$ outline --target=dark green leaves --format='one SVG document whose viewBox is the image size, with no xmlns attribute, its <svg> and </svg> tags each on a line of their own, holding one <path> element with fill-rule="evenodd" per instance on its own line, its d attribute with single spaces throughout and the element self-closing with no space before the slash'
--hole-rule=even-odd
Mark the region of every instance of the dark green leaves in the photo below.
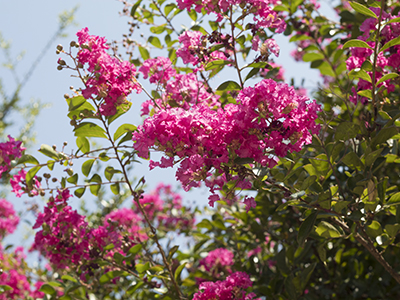
<svg viewBox="0 0 400 300">
<path fill-rule="evenodd" d="M 338 141 L 343 141 L 354 138 L 356 137 L 359 131 L 359 127 L 358 125 L 351 122 L 342 122 L 336 129 L 335 140 Z"/>
<path fill-rule="evenodd" d="M 301 225 L 299 229 L 298 237 L 297 239 L 300 246 L 303 246 L 306 239 L 313 229 L 314 228 L 314 224 L 316 220 L 318 213 L 318 211 L 313 211 L 304 221 Z"/>
</svg>

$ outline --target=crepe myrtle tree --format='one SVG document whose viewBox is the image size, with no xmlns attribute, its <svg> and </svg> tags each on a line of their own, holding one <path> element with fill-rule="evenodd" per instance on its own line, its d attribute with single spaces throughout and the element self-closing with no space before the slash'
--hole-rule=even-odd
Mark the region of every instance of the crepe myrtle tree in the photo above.
<svg viewBox="0 0 400 300">
<path fill-rule="evenodd" d="M 400 5 L 395 0 L 336 2 L 334 21 L 322 15 L 319 2 L 314 0 L 242 0 L 177 1 L 155 0 L 151 1 L 124 2 L 122 13 L 130 19 L 128 33 L 123 35 L 124 58 L 119 54 L 117 45 L 83 27 L 68 46 L 57 45 L 58 69 L 72 73 L 82 84 L 65 95 L 67 112 L 76 140 L 76 146 L 63 145 L 62 150 L 43 144 L 39 151 L 48 158 L 42 162 L 26 152 L 20 142 L 11 138 L 0 145 L 3 177 L 9 177 L 17 197 L 45 197 L 49 200 L 42 211 L 35 211 L 35 240 L 29 251 L 37 251 L 49 264 L 26 271 L 22 248 L 12 255 L 2 250 L 5 262 L 1 279 L 2 299 L 350 299 L 397 299 L 400 295 L 400 255 L 398 234 L 400 229 L 399 132 Z M 138 157 L 149 160 L 149 169 L 176 167 L 176 179 L 185 191 L 203 186 L 209 188 L 208 207 L 201 209 L 182 204 L 182 197 L 170 186 L 161 183 L 154 191 L 146 191 L 145 178 L 134 172 Z M 291 56 L 297 61 L 307 62 L 322 75 L 323 82 L 313 88 L 314 97 L 310 99 L 304 87 L 285 84 L 284 71 L 274 60 L 281 51 L 274 37 L 284 34 L 296 47 Z M 11 204 L 2 199 L 0 231 L 2 236 L 12 231 L 18 222 Z M 145 98 L 141 108 L 142 124 L 118 123 L 123 117 L 140 113 L 129 109 L 140 92 Z M 99 207 L 95 212 L 73 210 L 71 203 L 78 198 L 87 197 L 90 191 Z M 56 177 L 52 171 L 59 164 L 66 176 Z M 154 151 L 162 154 L 159 160 L 152 160 Z M 78 170 L 72 168 L 76 161 L 82 162 Z"/>
</svg>

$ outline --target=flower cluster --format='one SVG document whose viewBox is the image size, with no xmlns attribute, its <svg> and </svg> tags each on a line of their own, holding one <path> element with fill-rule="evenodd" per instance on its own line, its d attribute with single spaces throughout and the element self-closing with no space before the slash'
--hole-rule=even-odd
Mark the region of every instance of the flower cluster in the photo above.
<svg viewBox="0 0 400 300">
<path fill-rule="evenodd" d="M 19 218 L 16 213 L 11 203 L 4 199 L 0 199 L 0 239 L 4 238 L 7 234 L 10 234 L 14 232 L 19 222 Z"/>
<path fill-rule="evenodd" d="M 2 271 L 0 275 L 0 285 L 8 285 L 13 289 L 0 294 L 0 300 L 8 300 L 27 299 L 29 296 L 35 299 L 44 297 L 44 293 L 38 291 L 40 287 L 38 286 L 43 283 L 39 281 L 35 283 L 35 287 L 32 291 L 29 275 L 29 269 L 26 268 L 24 249 L 21 247 L 17 247 L 13 253 L 6 253 L 0 244 L 0 261 L 2 262 L 1 267 Z"/>
<path fill-rule="evenodd" d="M 278 4 L 278 0 L 208 0 L 204 1 L 188 0 L 178 0 L 178 7 L 183 10 L 184 9 L 191 10 L 193 5 L 196 12 L 201 12 L 203 8 L 207 14 L 214 13 L 218 16 L 217 21 L 220 22 L 223 18 L 225 12 L 233 6 L 241 7 L 244 15 L 251 14 L 253 15 L 254 26 L 256 29 L 261 28 L 275 28 L 277 33 L 281 33 L 286 29 L 286 24 L 283 19 L 279 18 L 277 12 L 273 11 L 274 5 Z"/>
<path fill-rule="evenodd" d="M 149 219 L 155 223 L 159 229 L 173 229 L 181 231 L 184 231 L 191 228 L 194 223 L 194 213 L 190 211 L 190 209 L 182 205 L 182 199 L 181 195 L 172 191 L 171 185 L 165 185 L 161 183 L 157 186 L 155 190 L 149 193 L 144 194 L 140 200 L 140 203 L 144 208 Z M 141 215 L 140 209 L 136 206 L 134 210 L 137 215 Z"/>
<path fill-rule="evenodd" d="M 211 300 L 215 299 L 224 300 L 250 300 L 255 298 L 257 296 L 253 293 L 247 293 L 246 289 L 252 286 L 252 283 L 249 277 L 249 275 L 243 272 L 235 272 L 222 281 L 210 282 L 204 282 L 200 284 L 199 289 L 201 291 L 195 294 L 193 300 Z"/>
<path fill-rule="evenodd" d="M 36 222 L 32 228 L 35 229 L 42 227 L 42 229 L 36 233 L 35 239 L 31 249 L 37 250 L 53 264 L 57 268 L 64 268 L 72 263 L 77 266 L 81 264 L 83 260 L 88 260 L 90 256 L 88 251 L 90 247 L 88 223 L 85 221 L 85 217 L 80 215 L 67 204 L 67 200 L 71 197 L 69 190 L 60 191 L 56 197 L 51 197 L 47 205 L 44 209 L 44 213 L 40 213 L 37 218 Z"/>
<path fill-rule="evenodd" d="M 206 272 L 215 279 L 219 279 L 228 275 L 232 273 L 231 267 L 234 263 L 234 254 L 230 251 L 224 248 L 217 248 L 217 249 L 210 251 L 206 257 L 200 261 L 200 269 Z M 195 278 L 198 283 L 204 282 L 205 280 L 201 278 Z"/>
<path fill-rule="evenodd" d="M 351 52 L 351 56 L 346 60 L 347 69 L 349 70 L 362 69 L 364 62 L 365 62 L 370 60 L 376 43 L 370 39 L 371 35 L 375 35 L 378 22 L 378 18 L 367 18 L 360 27 L 360 31 L 364 33 L 357 38 L 364 41 L 373 49 L 365 48 L 350 48 Z M 376 64 L 377 70 L 375 73 L 375 82 L 378 82 L 383 76 L 392 72 L 397 73 L 400 68 L 400 45 L 394 45 L 383 52 L 379 52 L 376 58 Z M 381 47 L 400 35 L 400 24 L 395 22 L 385 25 L 380 33 L 381 37 Z M 366 80 L 360 78 L 357 85 L 357 89 L 353 87 L 352 90 L 352 95 L 349 100 L 355 104 L 359 101 L 364 104 L 368 102 L 367 98 L 357 95 L 357 91 L 364 90 L 372 90 L 372 83 Z M 395 86 L 393 83 L 391 78 L 378 84 L 377 87 L 384 87 L 384 90 L 389 93 L 395 91 Z M 399 18 L 400 14 L 395 17 L 388 13 L 384 12 L 382 14 L 382 19 L 388 21 L 395 18 Z M 380 13 L 380 9 L 375 7 L 370 8 L 378 17 Z M 372 80 L 372 71 L 367 70 L 367 73 Z"/>
<path fill-rule="evenodd" d="M 226 181 L 230 181 L 234 173 L 238 174 L 238 184 L 242 182 L 246 186 L 246 172 L 243 173 L 243 165 L 235 162 L 239 159 L 250 159 L 264 166 L 273 167 L 276 163 L 276 157 L 283 157 L 289 152 L 300 151 L 303 145 L 311 142 L 311 133 L 318 133 L 319 127 L 315 122 L 319 108 L 315 101 L 311 101 L 306 97 L 297 95 L 294 89 L 286 84 L 276 82 L 270 79 L 265 79 L 253 87 L 248 87 L 239 92 L 237 99 L 237 104 L 227 104 L 223 109 L 213 110 L 207 105 L 201 103 L 191 106 L 189 110 L 179 107 L 159 111 L 154 116 L 147 118 L 133 135 L 134 147 L 142 158 L 149 158 L 149 150 L 153 149 L 164 153 L 167 157 L 162 158 L 160 162 L 150 162 L 150 166 L 169 167 L 174 164 L 174 157 L 178 157 L 180 162 L 176 175 L 178 180 L 182 183 L 185 190 L 198 186 L 200 181 L 204 180 L 212 175 L 211 171 L 212 167 L 221 174 L 227 174 Z M 212 195 L 210 199 L 212 205 L 218 199 L 216 195 Z M 255 205 L 248 197 L 248 204 Z M 209 189 L 214 193 L 212 185 Z"/>
<path fill-rule="evenodd" d="M 26 176 L 27 172 L 23 169 L 22 168 L 19 172 L 10 179 L 10 183 L 12 188 L 12 192 L 18 197 L 22 197 L 22 194 L 26 193 L 30 196 L 36 196 L 40 194 L 42 190 L 41 188 L 41 184 L 36 175 L 33 179 L 31 184 L 26 183 Z"/>
<path fill-rule="evenodd" d="M 107 116 L 115 114 L 117 107 L 125 102 L 128 95 L 135 89 L 138 93 L 141 92 L 141 88 L 136 79 L 136 68 L 130 62 L 117 60 L 119 59 L 111 56 L 105 51 L 110 47 L 106 45 L 106 39 L 98 36 L 89 35 L 87 27 L 77 33 L 80 50 L 77 55 L 77 62 L 84 67 L 87 63 L 87 69 L 90 74 L 85 82 L 86 87 L 82 91 L 82 95 L 87 99 L 91 98 L 99 100 L 103 99 L 100 109 L 101 114 Z"/>
<path fill-rule="evenodd" d="M 157 111 L 161 108 L 167 109 L 173 107 L 181 107 L 187 110 L 193 105 L 197 103 L 205 103 L 211 107 L 220 107 L 221 104 L 218 102 L 219 96 L 209 93 L 205 85 L 202 81 L 199 81 L 195 73 L 183 74 L 175 74 L 167 69 L 163 70 L 159 70 L 160 62 L 167 66 L 172 64 L 168 58 L 159 57 L 155 60 L 145 60 L 146 68 L 141 67 L 139 70 L 145 75 L 145 79 L 149 74 L 153 74 L 150 78 L 150 83 L 153 80 L 163 88 L 160 99 L 148 100 L 142 104 L 142 116 L 150 114 L 150 107 L 156 103 L 157 107 L 153 108 Z"/>
<path fill-rule="evenodd" d="M 8 138 L 10 140 L 4 143 L 0 143 L 0 176 L 4 173 L 10 171 L 11 167 L 11 161 L 19 158 L 22 156 L 22 152 L 27 148 L 22 147 L 22 143 L 21 141 L 17 141 L 9 135 Z"/>
<path fill-rule="evenodd" d="M 135 244 L 148 239 L 147 235 L 143 232 L 143 228 L 141 226 L 142 218 L 131 209 L 127 208 L 122 208 L 111 212 L 105 216 L 104 221 L 104 227 L 108 227 L 108 231 L 113 232 L 120 232 L 121 235 L 128 236 Z M 122 237 L 117 239 L 122 241 Z M 119 246 L 120 245 L 114 245 Z"/>
</svg>

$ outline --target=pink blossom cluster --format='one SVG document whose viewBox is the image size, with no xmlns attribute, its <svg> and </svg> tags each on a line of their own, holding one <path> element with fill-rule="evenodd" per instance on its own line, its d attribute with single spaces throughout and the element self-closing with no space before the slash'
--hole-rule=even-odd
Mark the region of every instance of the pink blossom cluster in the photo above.
<svg viewBox="0 0 400 300">
<path fill-rule="evenodd" d="M 392 72 L 398 72 L 400 69 L 400 45 L 395 45 L 382 52 L 377 55 L 376 60 L 377 71 L 375 73 L 375 83 L 385 75 Z M 352 70 L 362 68 L 363 63 L 367 60 L 371 62 L 371 55 L 373 54 L 373 50 L 366 48 L 350 48 L 351 52 L 351 56 L 346 60 L 347 69 Z M 370 41 L 371 33 L 375 35 L 378 19 L 374 18 L 367 18 L 360 27 L 360 30 L 364 33 L 357 38 L 364 41 L 372 48 L 375 48 L 375 41 Z M 381 47 L 400 35 L 400 24 L 395 22 L 384 26 L 380 34 L 381 40 Z M 355 104 L 359 101 L 364 104 L 368 102 L 367 98 L 357 95 L 357 91 L 364 90 L 368 90 L 372 89 L 372 84 L 365 80 L 359 79 L 357 86 L 352 88 L 352 96 L 350 96 L 350 101 Z M 395 86 L 392 79 L 388 79 L 376 86 L 382 87 L 389 93 L 395 91 Z M 384 20 L 389 20 L 399 17 L 400 15 L 394 16 L 383 11 L 382 18 Z M 378 17 L 380 13 L 380 9 L 375 7 L 369 7 Z M 367 71 L 371 78 L 372 80 L 372 71 Z"/>
<path fill-rule="evenodd" d="M 144 75 L 144 79 L 149 78 L 150 83 L 162 84 L 166 84 L 169 79 L 176 76 L 176 71 L 173 66 L 169 58 L 161 57 L 161 56 L 154 59 L 149 59 L 145 60 L 139 70 Z"/>
<path fill-rule="evenodd" d="M 277 33 L 281 33 L 286 29 L 286 24 L 273 9 L 274 5 L 278 5 L 279 0 L 207 0 L 203 1 L 191 0 L 178 0 L 178 7 L 183 10 L 184 9 L 191 10 L 193 5 L 196 12 L 201 12 L 203 8 L 207 14 L 214 13 L 218 16 L 217 21 L 221 21 L 224 17 L 224 13 L 233 6 L 242 8 L 243 14 L 253 14 L 253 20 L 256 29 L 261 28 L 275 28 Z"/>
<path fill-rule="evenodd" d="M 128 237 L 135 243 L 139 243 L 148 239 L 148 238 L 141 225 L 142 217 L 136 213 L 132 209 L 126 208 L 122 208 L 113 211 L 104 217 L 104 227 L 108 229 L 109 232 L 118 232 L 122 235 Z M 122 236 L 117 239 L 122 241 Z"/>
<path fill-rule="evenodd" d="M 28 193 L 30 197 L 31 196 L 38 196 L 41 190 L 41 184 L 36 175 L 33 179 L 33 180 L 32 184 L 28 185 L 26 181 L 26 176 L 27 172 L 23 169 L 22 168 L 19 172 L 10 179 L 10 183 L 12 188 L 12 192 L 18 197 L 21 197 L 24 193 Z"/>
<path fill-rule="evenodd" d="M 0 294 L 0 300 L 8 300 L 27 299 L 30 295 L 33 299 L 44 298 L 44 293 L 39 291 L 40 285 L 43 283 L 39 281 L 35 283 L 33 290 L 31 284 L 29 276 L 29 270 L 26 266 L 24 250 L 22 247 L 17 247 L 13 253 L 6 253 L 0 244 L 0 255 L 1 267 L 2 271 L 0 275 L 0 285 L 8 285 L 13 289 Z"/>
<path fill-rule="evenodd" d="M 0 199 L 0 239 L 4 238 L 7 234 L 10 234 L 14 232 L 19 222 L 19 218 L 16 213 L 11 203 L 4 199 Z"/>
<path fill-rule="evenodd" d="M 214 32 L 208 36 L 204 35 L 200 32 L 196 31 L 186 31 L 178 37 L 181 44 L 180 48 L 177 50 L 176 55 L 182 58 L 184 64 L 188 64 L 190 63 L 195 66 L 201 63 L 205 65 L 210 62 L 216 60 L 227 60 L 231 54 L 232 51 L 230 42 L 231 42 L 230 36 L 221 34 Z M 212 51 L 210 45 L 208 45 L 208 42 L 225 47 L 225 53 L 218 50 Z"/>
<path fill-rule="evenodd" d="M 181 107 L 177 107 L 160 111 L 151 117 L 146 119 L 133 135 L 134 147 L 142 158 L 149 158 L 149 150 L 153 149 L 164 153 L 166 157 L 161 158 L 161 162 L 150 162 L 151 169 L 156 166 L 165 168 L 174 165 L 176 156 L 180 164 L 176 174 L 177 178 L 182 184 L 185 190 L 198 186 L 200 182 L 212 175 L 211 169 L 217 170 L 221 174 L 231 174 L 225 177 L 227 182 L 231 180 L 232 172 L 244 169 L 241 165 L 234 161 L 238 159 L 250 159 L 264 166 L 273 167 L 276 163 L 276 157 L 283 157 L 289 152 L 300 151 L 303 145 L 310 143 L 312 138 L 311 133 L 319 132 L 319 126 L 315 122 L 319 108 L 315 101 L 311 101 L 306 97 L 297 95 L 294 89 L 283 83 L 277 83 L 270 79 L 265 79 L 253 87 L 247 87 L 240 91 L 237 97 L 237 104 L 231 103 L 217 110 L 212 110 L 209 106 L 202 103 L 193 105 L 187 110 Z M 210 197 L 211 204 L 218 200 L 218 196 L 214 194 Z M 237 180 L 248 186 L 244 175 Z M 247 198 L 247 203 L 254 207 L 254 199 Z M 214 191 L 211 185 L 209 190 Z"/>
<path fill-rule="evenodd" d="M 219 279 L 223 276 L 224 277 L 227 275 L 232 273 L 231 267 L 234 263 L 234 254 L 230 251 L 224 248 L 217 248 L 216 250 L 210 251 L 206 257 L 200 261 L 199 265 L 201 269 L 207 272 L 215 279 Z M 201 278 L 195 278 L 198 283 L 204 282 L 205 280 Z"/>
<path fill-rule="evenodd" d="M 235 272 L 222 281 L 210 282 L 212 281 L 200 283 L 199 289 L 200 291 L 195 294 L 193 300 L 212 300 L 216 299 L 221 300 L 249 300 L 253 299 L 256 300 L 261 298 L 255 299 L 256 295 L 253 293 L 247 293 L 246 290 L 253 285 L 249 277 L 249 275 L 244 272 Z"/>
<path fill-rule="evenodd" d="M 105 116 L 114 115 L 118 106 L 126 102 L 126 97 L 135 89 L 139 94 L 142 90 L 140 85 L 135 78 L 136 74 L 136 69 L 134 65 L 126 61 L 121 61 L 116 58 L 109 55 L 106 50 L 110 47 L 106 45 L 106 38 L 88 34 L 88 28 L 84 28 L 77 33 L 80 49 L 77 55 L 77 62 L 85 66 L 87 63 L 87 70 L 91 73 L 85 83 L 86 88 L 82 90 L 82 95 L 87 99 L 91 98 L 99 100 L 103 99 L 100 109 L 100 113 Z"/>
<path fill-rule="evenodd" d="M 57 268 L 64 268 L 72 264 L 79 266 L 83 260 L 90 260 L 89 250 L 90 247 L 88 223 L 85 221 L 85 217 L 80 215 L 67 204 L 67 200 L 71 197 L 69 190 L 58 191 L 58 196 L 49 199 L 43 213 L 39 213 L 36 222 L 32 229 L 43 228 L 36 233 L 34 243 L 31 250 L 37 250 L 53 264 Z"/>
<path fill-rule="evenodd" d="M 188 208 L 182 205 L 182 199 L 181 195 L 173 191 L 170 185 L 165 185 L 161 183 L 157 186 L 155 190 L 149 193 L 144 194 L 139 201 L 145 210 L 148 218 L 157 224 L 157 228 L 174 229 L 181 232 L 192 228 L 195 220 L 193 212 Z M 134 210 L 136 214 L 140 215 L 141 213 L 140 209 L 136 206 Z"/>
<path fill-rule="evenodd" d="M 158 84 L 162 89 L 161 99 L 147 100 L 142 105 L 142 115 L 148 115 L 152 107 L 158 112 L 160 108 L 167 109 L 173 107 L 181 107 L 186 110 L 196 103 L 205 103 L 211 107 L 219 107 L 220 103 L 218 102 L 219 96 L 213 94 L 208 92 L 204 83 L 198 79 L 195 73 L 183 74 L 175 74 L 175 69 L 173 73 L 167 68 L 165 73 L 164 70 L 159 68 L 163 65 L 166 66 L 171 66 L 169 58 L 159 57 L 157 59 L 147 60 L 144 63 L 144 69 L 143 66 L 139 69 L 144 75 L 146 79 L 151 72 L 150 81 Z"/>
<path fill-rule="evenodd" d="M 3 173 L 10 171 L 11 167 L 11 161 L 19 158 L 22 156 L 22 152 L 27 148 L 22 147 L 22 143 L 21 141 L 17 141 L 9 135 L 8 138 L 10 140 L 4 143 L 0 143 L 0 178 Z"/>
</svg>

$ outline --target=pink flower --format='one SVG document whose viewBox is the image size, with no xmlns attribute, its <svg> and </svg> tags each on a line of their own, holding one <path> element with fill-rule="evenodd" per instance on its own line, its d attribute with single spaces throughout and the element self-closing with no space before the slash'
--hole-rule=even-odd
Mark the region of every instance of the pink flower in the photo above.
<svg viewBox="0 0 400 300">
<path fill-rule="evenodd" d="M 82 91 L 82 95 L 87 99 L 91 98 L 96 100 L 98 97 L 102 100 L 100 110 L 101 114 L 107 116 L 115 114 L 118 106 L 126 102 L 126 97 L 135 89 L 139 94 L 142 90 L 136 79 L 136 69 L 134 65 L 126 61 L 121 61 L 116 58 L 109 55 L 106 50 L 110 47 L 106 45 L 106 39 L 103 37 L 89 35 L 87 27 L 77 33 L 80 49 L 77 55 L 77 61 L 88 68 L 90 75 L 85 83 L 85 87 Z"/>
<path fill-rule="evenodd" d="M 19 218 L 13 208 L 13 206 L 11 203 L 4 199 L 0 199 L 0 238 L 4 238 L 5 235 L 9 234 L 14 232 L 19 222 Z"/>
<path fill-rule="evenodd" d="M 8 137 L 9 141 L 4 143 L 0 143 L 0 176 L 4 173 L 10 171 L 11 167 L 11 161 L 19 158 L 22 156 L 22 152 L 27 148 L 22 147 L 22 142 L 20 141 L 15 141 L 9 134 Z"/>
</svg>

